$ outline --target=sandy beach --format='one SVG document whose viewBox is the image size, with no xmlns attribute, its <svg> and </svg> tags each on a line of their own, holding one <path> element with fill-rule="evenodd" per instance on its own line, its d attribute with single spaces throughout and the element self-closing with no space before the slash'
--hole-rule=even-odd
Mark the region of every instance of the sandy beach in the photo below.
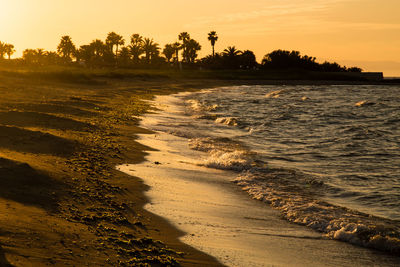
<svg viewBox="0 0 400 267">
<path fill-rule="evenodd" d="M 363 250 L 349 256 L 348 247 L 329 242 L 310 232 L 277 219 L 275 211 L 267 210 L 265 214 L 255 216 L 259 209 L 266 209 L 261 203 L 240 218 L 234 215 L 246 209 L 239 202 L 253 201 L 238 188 L 228 185 L 222 195 L 218 195 L 221 187 L 229 184 L 224 173 L 217 172 L 215 177 L 221 177 L 219 182 L 210 181 L 203 183 L 204 170 L 189 170 L 199 177 L 198 183 L 192 183 L 183 190 L 180 186 L 185 182 L 186 167 L 175 178 L 174 190 L 168 192 L 152 185 L 146 174 L 169 178 L 171 174 L 165 167 L 164 158 L 158 159 L 163 165 L 152 166 L 152 162 L 159 158 L 154 149 L 165 149 L 156 140 L 153 133 L 139 126 L 139 118 L 152 107 L 147 101 L 154 96 L 238 83 L 238 81 L 192 80 L 145 76 L 118 78 L 98 75 L 94 76 L 69 73 L 25 72 L 0 72 L 0 209 L 0 266 L 75 266 L 158 265 L 215 266 L 237 262 L 260 264 L 266 264 L 263 254 L 268 256 L 268 264 L 284 265 L 313 263 L 316 257 L 321 261 L 322 254 L 314 254 L 307 258 L 297 250 L 304 244 L 310 242 L 316 246 L 327 246 L 327 251 L 332 251 L 331 259 L 338 263 L 346 255 L 347 259 L 361 258 L 360 263 L 370 263 L 373 252 Z M 141 162 L 145 163 L 128 167 L 128 173 L 141 178 L 136 178 L 115 169 L 119 164 L 136 164 Z M 188 193 L 198 207 L 195 213 L 187 208 Z M 237 231 L 237 225 L 243 225 L 244 233 L 238 232 L 239 240 L 232 241 L 232 231 Z M 198 195 L 195 199 L 187 188 L 196 191 L 213 192 L 216 194 Z M 217 227 L 196 221 L 204 217 Z M 248 249 L 251 244 L 254 253 L 250 255 L 243 252 L 243 247 Z M 147 134 L 148 141 L 138 140 L 138 134 Z M 294 243 L 300 245 L 283 253 L 282 248 L 292 247 Z M 230 219 L 227 229 L 221 219 Z M 379 263 L 391 261 L 376 257 Z M 148 163 L 144 161 L 146 155 L 151 152 Z M 265 239 L 273 242 L 265 248 Z M 172 156 L 170 164 L 177 164 Z M 275 227 L 285 225 L 278 231 Z M 279 81 L 270 81 L 273 85 Z M 183 206 L 177 205 L 177 199 Z M 338 252 L 339 247 L 344 254 Z"/>
<path fill-rule="evenodd" d="M 281 218 L 278 211 L 274 210 L 264 203 L 252 199 L 231 181 L 235 174 L 229 171 L 210 169 L 199 165 L 201 158 L 206 158 L 207 154 L 196 151 L 190 150 L 185 139 L 180 137 L 161 132 L 140 135 L 138 142 L 154 149 L 150 151 L 145 162 L 138 164 L 126 164 L 118 166 L 120 170 L 136 177 L 141 177 L 150 188 L 146 194 L 151 202 L 145 205 L 146 209 L 169 220 L 173 225 L 186 233 L 180 240 L 217 258 L 220 262 L 229 266 L 397 266 L 399 258 L 384 253 L 328 239 L 321 234 L 305 227 L 290 223 Z M 142 123 L 143 127 L 154 125 L 154 121 L 161 123 L 163 117 L 156 114 L 145 115 Z M 163 109 L 175 108 L 168 105 L 170 99 L 163 97 L 158 97 L 155 105 Z"/>
<path fill-rule="evenodd" d="M 25 74 L 2 72 L 0 76 L 1 97 L 0 102 L 0 207 L 2 211 L 0 217 L 0 266 L 107 266 L 149 264 L 194 265 L 220 265 L 213 258 L 180 242 L 177 238 L 183 234 L 163 219 L 141 208 L 149 201 L 142 193 L 149 188 L 140 181 L 114 169 L 116 165 L 126 162 L 141 162 L 144 158 L 146 148 L 135 141 L 136 135 L 147 131 L 137 127 L 138 117 L 150 107 L 141 99 L 151 99 L 154 94 L 164 94 L 208 85 L 206 81 L 199 82 L 150 79 L 116 80 L 105 78 L 82 79 L 69 74 L 64 78 L 62 74 L 32 73 Z"/>
</svg>

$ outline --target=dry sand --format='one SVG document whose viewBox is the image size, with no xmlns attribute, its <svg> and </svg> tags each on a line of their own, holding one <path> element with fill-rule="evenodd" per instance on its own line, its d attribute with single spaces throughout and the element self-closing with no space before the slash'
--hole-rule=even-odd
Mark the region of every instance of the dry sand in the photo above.
<svg viewBox="0 0 400 267">
<path fill-rule="evenodd" d="M 140 99 L 149 99 L 155 94 L 161 94 L 210 85 L 210 83 L 185 81 L 175 82 L 168 79 L 151 80 L 139 79 L 133 80 L 99 79 L 91 83 L 82 83 L 69 80 L 52 79 L 51 75 L 40 76 L 1 72 L 0 79 L 0 266 L 105 266 L 151 264 L 161 265 L 181 263 L 189 266 L 220 265 L 213 258 L 180 242 L 178 238 L 182 233 L 169 225 L 165 220 L 141 208 L 149 200 L 142 194 L 148 188 L 139 180 L 115 170 L 115 165 L 125 162 L 139 162 L 143 160 L 145 147 L 135 142 L 136 134 L 147 131 L 135 126 L 138 122 L 137 117 L 147 110 L 149 106 Z"/>
</svg>

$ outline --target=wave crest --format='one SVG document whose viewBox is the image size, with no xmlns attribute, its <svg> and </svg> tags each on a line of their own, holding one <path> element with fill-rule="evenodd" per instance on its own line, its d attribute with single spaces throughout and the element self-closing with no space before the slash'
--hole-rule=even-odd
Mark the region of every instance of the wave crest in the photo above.
<svg viewBox="0 0 400 267">
<path fill-rule="evenodd" d="M 373 248 L 394 253 L 400 253 L 400 229 L 398 225 L 392 221 L 375 217 L 359 212 L 342 207 L 333 205 L 320 200 L 316 200 L 316 196 L 320 195 L 324 189 L 324 185 L 297 173 L 292 171 L 279 169 L 270 169 L 267 171 L 261 172 L 247 171 L 239 175 L 233 182 L 242 187 L 243 190 L 248 192 L 253 198 L 268 203 L 273 207 L 281 212 L 284 218 L 292 222 L 306 226 L 323 233 L 328 237 L 336 240 L 345 241 L 360 246 Z"/>
</svg>

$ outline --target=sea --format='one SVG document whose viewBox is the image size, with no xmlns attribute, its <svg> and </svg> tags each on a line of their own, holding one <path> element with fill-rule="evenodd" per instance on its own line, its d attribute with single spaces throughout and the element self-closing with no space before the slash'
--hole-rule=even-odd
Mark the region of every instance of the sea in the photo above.
<svg viewBox="0 0 400 267">
<path fill-rule="evenodd" d="M 249 196 L 279 211 L 282 217 L 289 221 L 314 229 L 329 238 L 349 242 L 356 245 L 373 248 L 400 255 L 400 86 L 369 85 L 246 85 L 215 88 L 194 92 L 176 94 L 165 98 L 157 113 L 158 119 L 145 126 L 149 129 L 183 137 L 189 148 L 202 152 L 197 161 L 198 165 L 229 171 L 232 177 L 231 182 L 247 192 Z M 163 109 L 163 105 L 175 107 Z"/>
</svg>

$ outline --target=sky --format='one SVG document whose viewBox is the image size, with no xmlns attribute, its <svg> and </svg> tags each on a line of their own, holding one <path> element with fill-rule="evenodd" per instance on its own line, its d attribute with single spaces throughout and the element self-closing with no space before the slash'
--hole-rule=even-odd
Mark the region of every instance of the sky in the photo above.
<svg viewBox="0 0 400 267">
<path fill-rule="evenodd" d="M 254 51 L 259 62 L 265 54 L 277 49 L 297 50 L 304 54 L 317 57 L 317 61 L 334 61 L 347 66 L 358 66 L 367 71 L 383 71 L 386 76 L 400 76 L 400 0 L 221 0 L 106 0 L 0 0 L 0 41 L 14 44 L 17 51 L 16 56 L 20 56 L 25 48 L 41 48 L 55 51 L 62 35 L 69 35 L 77 46 L 89 43 L 95 39 L 105 39 L 108 32 L 114 31 L 124 36 L 127 41 L 132 33 L 138 33 L 145 37 L 151 37 L 162 46 L 177 41 L 177 37 L 180 32 L 186 31 L 202 45 L 201 57 L 211 53 L 211 48 L 206 35 L 212 30 L 217 31 L 219 38 L 216 44 L 216 51 L 222 51 L 228 46 L 235 46 L 239 49 Z"/>
</svg>

